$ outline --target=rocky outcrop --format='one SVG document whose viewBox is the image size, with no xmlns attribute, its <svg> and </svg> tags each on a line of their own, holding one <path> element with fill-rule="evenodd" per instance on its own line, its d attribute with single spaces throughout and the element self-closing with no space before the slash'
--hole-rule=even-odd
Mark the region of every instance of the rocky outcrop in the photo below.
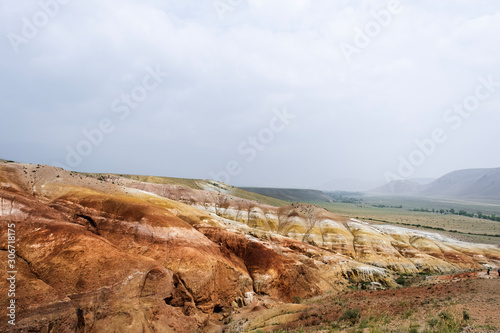
<svg viewBox="0 0 500 333">
<path fill-rule="evenodd" d="M 229 254 L 242 259 L 253 281 L 253 290 L 258 294 L 268 295 L 274 298 L 286 301 L 292 301 L 294 297 L 311 297 L 338 288 L 338 281 L 342 278 L 339 270 L 333 270 L 330 265 L 320 260 L 326 253 L 318 249 L 309 248 L 302 246 L 302 252 L 310 251 L 316 258 L 309 257 L 297 252 L 297 248 L 305 244 L 272 237 L 267 242 L 258 238 L 217 228 L 209 227 L 198 229 L 214 242 L 221 245 Z"/>
<path fill-rule="evenodd" d="M 105 331 L 111 329 L 117 331 L 139 331 L 147 320 L 154 319 L 147 313 L 152 311 L 166 318 L 171 316 L 170 312 L 178 312 L 178 316 L 186 317 L 182 322 L 186 323 L 191 320 L 174 308 L 169 308 L 163 300 L 171 296 L 174 290 L 172 272 L 163 267 L 151 258 L 122 251 L 110 242 L 79 225 L 67 222 L 63 216 L 49 207 L 21 196 L 0 191 L 2 202 L 2 213 L 9 211 L 9 215 L 2 215 L 1 234 L 7 234 L 7 226 L 15 224 L 16 236 L 16 267 L 19 273 L 16 277 L 16 304 L 18 304 L 17 321 L 14 331 L 23 331 L 33 329 L 55 330 L 64 332 L 85 331 Z M 5 317 L 6 303 L 7 299 L 2 298 L 2 317 Z M 0 284 L 1 293 L 7 294 L 7 285 Z M 0 245 L 3 250 L 8 249 L 3 238 Z M 5 223 L 7 217 L 9 224 Z"/>
<path fill-rule="evenodd" d="M 278 208 L 235 197 L 230 193 L 218 193 L 202 188 L 196 189 L 170 184 L 149 184 L 116 176 L 83 175 L 52 167 L 0 162 L 0 233 L 7 235 L 9 229 L 16 229 L 16 327 L 9 327 L 9 331 L 106 332 L 191 332 L 200 329 L 210 331 L 229 321 L 230 315 L 241 307 L 258 304 L 268 305 L 343 290 L 349 283 L 378 282 L 387 287 L 395 286 L 394 273 L 443 272 L 479 268 L 483 265 L 500 266 L 500 250 L 493 246 L 462 243 L 434 234 L 352 220 L 348 221 L 339 216 L 311 205 L 301 204 Z M 6 269 L 0 273 L 0 293 L 6 295 L 10 287 Z M 3 236 L 0 240 L 0 260 L 8 261 L 8 239 Z M 8 299 L 2 298 L 0 302 L 0 315 L 5 319 Z M 1 322 L 0 330 L 5 330 L 7 323 Z"/>
</svg>

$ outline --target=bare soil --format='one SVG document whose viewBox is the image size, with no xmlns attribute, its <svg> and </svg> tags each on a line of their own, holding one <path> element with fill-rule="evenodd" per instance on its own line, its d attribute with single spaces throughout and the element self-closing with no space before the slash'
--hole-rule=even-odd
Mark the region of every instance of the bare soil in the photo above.
<svg viewBox="0 0 500 333">
<path fill-rule="evenodd" d="M 324 332 L 500 332 L 500 279 L 497 272 L 491 272 L 489 276 L 484 271 L 449 275 L 431 276 L 414 279 L 414 285 L 409 287 L 383 290 L 355 290 L 335 295 L 317 297 L 303 302 L 308 307 L 296 313 L 293 322 L 271 326 L 262 326 L 253 332 Z"/>
</svg>

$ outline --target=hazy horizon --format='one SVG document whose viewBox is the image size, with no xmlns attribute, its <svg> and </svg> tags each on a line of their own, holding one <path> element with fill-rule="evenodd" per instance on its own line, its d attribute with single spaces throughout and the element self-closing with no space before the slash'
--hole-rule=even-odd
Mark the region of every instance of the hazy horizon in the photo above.
<svg viewBox="0 0 500 333">
<path fill-rule="evenodd" d="M 237 1 L 217 0 L 200 3 L 193 1 L 93 1 L 43 0 L 39 2 L 1 3 L 1 87 L 0 158 L 24 162 L 62 166 L 68 170 L 222 180 L 236 186 L 320 189 L 330 183 L 349 179 L 377 185 L 394 178 L 436 178 L 459 169 L 500 167 L 500 157 L 495 152 L 495 142 L 500 142 L 500 58 L 500 45 L 494 42 L 500 32 L 500 6 L 495 1 L 422 1 L 414 4 L 402 1 L 344 1 L 280 0 L 270 3 L 260 0 Z"/>
</svg>

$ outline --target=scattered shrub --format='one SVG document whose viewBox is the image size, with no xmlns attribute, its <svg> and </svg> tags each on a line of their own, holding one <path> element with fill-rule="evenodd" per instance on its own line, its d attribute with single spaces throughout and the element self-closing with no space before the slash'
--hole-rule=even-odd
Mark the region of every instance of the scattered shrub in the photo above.
<svg viewBox="0 0 500 333">
<path fill-rule="evenodd" d="M 394 281 L 398 284 L 404 286 L 406 284 L 406 280 L 404 276 L 400 275 L 402 276 L 400 276 Z"/>
<path fill-rule="evenodd" d="M 406 310 L 403 314 L 402 317 L 403 319 L 407 319 L 409 318 L 414 314 L 414 310 L 412 309 L 408 309 L 410 310 Z"/>
<path fill-rule="evenodd" d="M 353 325 L 358 321 L 360 317 L 360 313 L 359 309 L 347 309 L 343 314 L 340 319 L 341 321 L 345 321 L 349 322 Z"/>
<path fill-rule="evenodd" d="M 361 330 L 368 327 L 368 324 L 369 322 L 367 318 L 363 318 L 360 323 L 359 325 L 359 329 L 361 329 Z"/>
<path fill-rule="evenodd" d="M 419 331 L 420 325 L 415 323 L 411 324 L 409 329 L 409 333 L 419 333 Z"/>
<path fill-rule="evenodd" d="M 444 320 L 451 320 L 452 318 L 451 314 L 450 314 L 447 312 L 441 312 L 439 315 L 440 318 Z"/>
<path fill-rule="evenodd" d="M 432 318 L 427 321 L 428 325 L 432 328 L 436 327 L 438 325 L 439 321 L 437 318 Z"/>
<path fill-rule="evenodd" d="M 465 310 L 463 312 L 463 319 L 464 321 L 468 321 L 470 320 L 470 316 L 468 312 Z"/>
</svg>

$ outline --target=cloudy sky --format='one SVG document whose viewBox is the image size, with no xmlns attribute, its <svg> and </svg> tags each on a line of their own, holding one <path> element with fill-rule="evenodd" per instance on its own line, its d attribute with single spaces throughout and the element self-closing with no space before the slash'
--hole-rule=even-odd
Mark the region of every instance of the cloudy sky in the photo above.
<svg viewBox="0 0 500 333">
<path fill-rule="evenodd" d="M 437 177 L 456 169 L 500 166 L 498 147 L 500 140 L 500 3 L 495 0 L 416 1 L 238 0 L 106 0 L 43 0 L 0 2 L 0 107 L 0 158 L 53 165 L 79 171 L 129 173 L 194 178 L 217 178 L 235 185 L 321 188 L 346 178 L 377 182 L 394 178 Z"/>
</svg>

